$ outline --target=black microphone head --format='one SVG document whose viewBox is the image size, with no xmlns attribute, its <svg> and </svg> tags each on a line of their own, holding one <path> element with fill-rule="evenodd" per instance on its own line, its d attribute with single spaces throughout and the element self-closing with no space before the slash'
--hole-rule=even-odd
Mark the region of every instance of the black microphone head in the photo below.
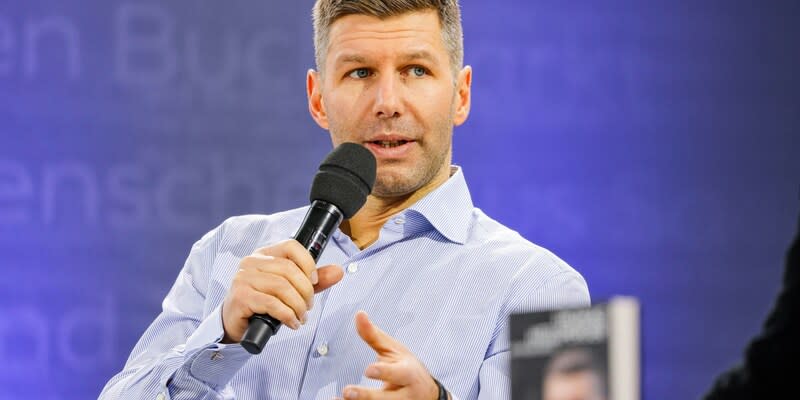
<svg viewBox="0 0 800 400">
<path fill-rule="evenodd" d="M 376 176 L 376 160 L 373 154 L 367 149 L 359 144 L 346 142 L 338 146 L 330 153 L 323 160 L 313 181 L 310 194 L 310 201 L 321 200 L 335 205 L 343 214 L 345 219 L 351 218 L 364 204 L 373 187 Z"/>
</svg>

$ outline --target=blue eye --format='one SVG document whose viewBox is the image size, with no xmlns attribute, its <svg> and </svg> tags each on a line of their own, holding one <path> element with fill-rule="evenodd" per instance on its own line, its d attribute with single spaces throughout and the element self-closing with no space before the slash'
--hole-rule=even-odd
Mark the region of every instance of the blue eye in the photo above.
<svg viewBox="0 0 800 400">
<path fill-rule="evenodd" d="M 425 68 L 418 66 L 414 66 L 416 67 L 412 67 L 411 70 L 412 74 L 417 77 L 421 77 L 425 75 L 427 73 L 426 72 Z"/>
<path fill-rule="evenodd" d="M 360 69 L 353 70 L 349 75 L 349 77 L 357 79 L 363 79 L 369 77 L 370 73 L 369 69 L 363 68 L 358 68 Z"/>
</svg>

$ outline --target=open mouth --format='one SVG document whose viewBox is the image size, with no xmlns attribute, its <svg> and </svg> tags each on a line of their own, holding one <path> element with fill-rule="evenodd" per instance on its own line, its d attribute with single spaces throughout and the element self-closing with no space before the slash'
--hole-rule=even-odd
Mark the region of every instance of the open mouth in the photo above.
<svg viewBox="0 0 800 400">
<path fill-rule="evenodd" d="M 409 142 L 405 140 L 398 140 L 396 141 L 376 141 L 368 142 L 379 146 L 380 146 L 384 148 L 388 148 L 397 147 L 405 144 Z"/>
</svg>

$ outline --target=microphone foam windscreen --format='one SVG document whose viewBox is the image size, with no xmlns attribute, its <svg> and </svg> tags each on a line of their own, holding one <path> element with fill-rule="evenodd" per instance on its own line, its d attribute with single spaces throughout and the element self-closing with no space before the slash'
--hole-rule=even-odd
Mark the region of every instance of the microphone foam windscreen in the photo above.
<svg viewBox="0 0 800 400">
<path fill-rule="evenodd" d="M 310 201 L 321 200 L 333 204 L 342 211 L 345 219 L 349 219 L 362 207 L 371 191 L 376 177 L 376 160 L 373 154 L 366 148 L 358 144 L 345 142 L 338 146 L 330 153 L 323 160 L 313 181 L 310 194 Z"/>
</svg>

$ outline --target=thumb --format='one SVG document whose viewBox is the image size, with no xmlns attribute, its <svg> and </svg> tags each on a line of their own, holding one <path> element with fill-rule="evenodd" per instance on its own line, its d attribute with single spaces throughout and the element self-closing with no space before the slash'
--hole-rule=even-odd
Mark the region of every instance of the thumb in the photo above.
<svg viewBox="0 0 800 400">
<path fill-rule="evenodd" d="M 344 275 L 344 271 L 340 266 L 336 265 L 329 265 L 318 268 L 316 271 L 318 275 L 318 283 L 314 287 L 314 292 L 317 293 L 321 292 L 337 283 L 342 279 Z"/>
</svg>

